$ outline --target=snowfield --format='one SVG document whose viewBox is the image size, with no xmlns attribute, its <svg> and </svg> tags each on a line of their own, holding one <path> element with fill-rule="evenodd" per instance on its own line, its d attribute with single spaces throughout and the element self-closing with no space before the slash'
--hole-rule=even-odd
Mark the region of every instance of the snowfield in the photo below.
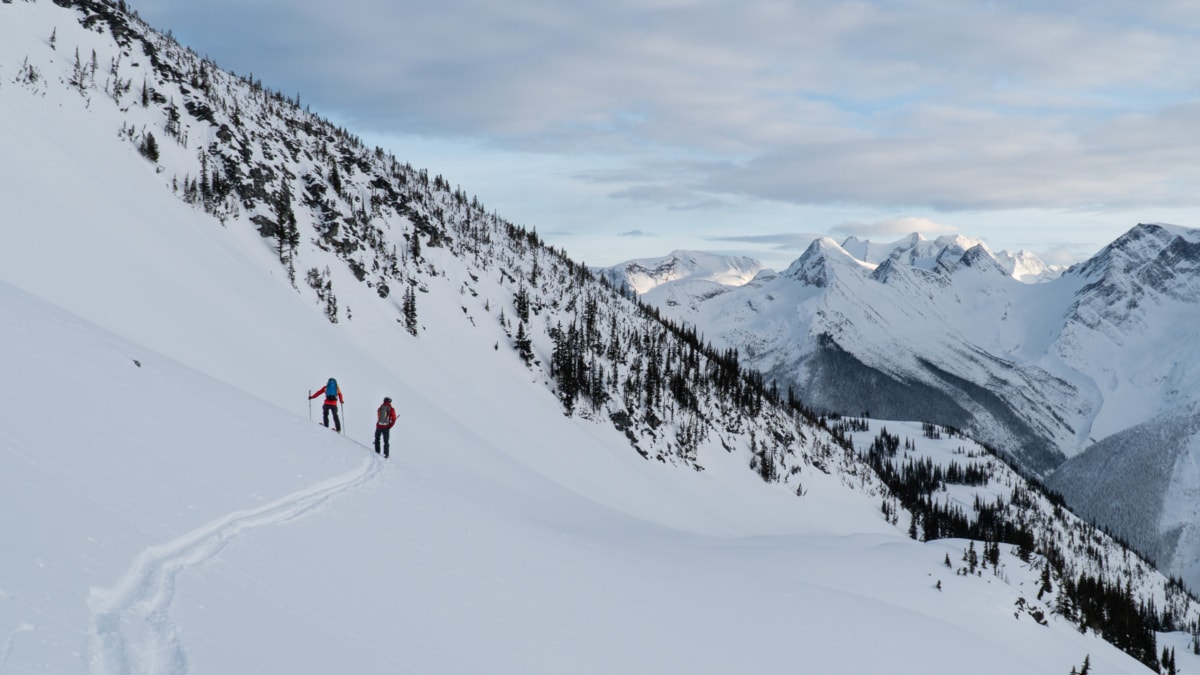
<svg viewBox="0 0 1200 675">
<path fill-rule="evenodd" d="M 1041 626 L 1012 608 L 1038 574 L 1007 555 L 1007 579 L 958 577 L 940 563 L 962 555 L 962 540 L 915 543 L 884 522 L 867 498 L 838 484 L 815 481 L 804 499 L 763 483 L 740 462 L 717 456 L 704 473 L 643 460 L 605 429 L 564 418 L 550 401 L 538 406 L 527 381 L 501 376 L 475 383 L 446 364 L 441 379 L 458 380 L 463 395 L 442 403 L 406 387 L 392 460 L 377 459 L 363 430 L 343 437 L 308 420 L 300 403 L 286 409 L 231 387 L 4 284 L 0 289 L 0 349 L 23 358 L 4 362 L 0 375 L 25 386 L 0 393 L 0 405 L 21 420 L 0 430 L 5 545 L 0 553 L 0 673 L 346 672 L 703 673 L 885 670 L 898 673 L 949 672 L 968 661 L 984 672 L 1063 672 L 1087 655 L 1113 672 L 1145 672 L 1135 661 L 1063 621 Z M 428 357 L 454 356 L 437 348 Z"/>
</svg>

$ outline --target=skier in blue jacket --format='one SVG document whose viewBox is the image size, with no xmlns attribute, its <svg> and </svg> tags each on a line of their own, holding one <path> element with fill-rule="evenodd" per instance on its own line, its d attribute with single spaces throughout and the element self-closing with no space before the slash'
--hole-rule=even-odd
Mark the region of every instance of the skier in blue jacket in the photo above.
<svg viewBox="0 0 1200 675">
<path fill-rule="evenodd" d="M 329 417 L 332 412 L 336 431 L 341 432 L 341 424 L 338 411 L 338 403 L 344 403 L 344 398 L 335 378 L 329 378 L 327 384 L 319 390 L 315 392 L 310 396 L 310 400 L 314 399 L 324 394 L 325 398 L 322 408 L 322 417 L 324 426 L 329 428 Z"/>
</svg>

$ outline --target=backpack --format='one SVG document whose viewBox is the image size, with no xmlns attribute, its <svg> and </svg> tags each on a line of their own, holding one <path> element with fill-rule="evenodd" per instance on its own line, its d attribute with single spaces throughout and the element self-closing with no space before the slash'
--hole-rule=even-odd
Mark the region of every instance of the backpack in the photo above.
<svg viewBox="0 0 1200 675">
<path fill-rule="evenodd" d="M 394 409 L 391 404 L 385 403 L 380 406 L 378 412 L 377 421 L 378 425 L 387 426 L 391 424 L 395 421 L 395 414 Z"/>
<path fill-rule="evenodd" d="M 334 378 L 330 378 L 325 388 L 325 396 L 326 400 L 336 400 L 338 392 L 337 382 Z"/>
</svg>

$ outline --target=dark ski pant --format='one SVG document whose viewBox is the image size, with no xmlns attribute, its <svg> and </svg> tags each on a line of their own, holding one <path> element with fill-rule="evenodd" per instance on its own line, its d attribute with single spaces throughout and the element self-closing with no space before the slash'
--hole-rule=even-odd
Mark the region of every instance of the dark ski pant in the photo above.
<svg viewBox="0 0 1200 675">
<path fill-rule="evenodd" d="M 322 411 L 323 423 L 325 427 L 329 427 L 329 417 L 332 412 L 335 425 L 335 429 L 340 432 L 341 430 L 341 424 L 338 412 L 338 407 L 336 401 L 331 403 L 327 401 L 323 406 Z"/>
<path fill-rule="evenodd" d="M 380 439 L 383 438 L 383 453 L 384 457 L 388 457 L 390 452 L 390 427 L 378 427 L 377 425 L 374 438 L 374 449 L 377 455 L 380 453 Z"/>
</svg>

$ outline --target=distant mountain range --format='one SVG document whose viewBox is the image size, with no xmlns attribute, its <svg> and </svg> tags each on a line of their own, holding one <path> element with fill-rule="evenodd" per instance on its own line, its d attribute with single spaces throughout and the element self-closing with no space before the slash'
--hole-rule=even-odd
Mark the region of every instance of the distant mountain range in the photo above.
<svg viewBox="0 0 1200 675">
<path fill-rule="evenodd" d="M 878 244 L 852 236 L 841 242 L 841 247 L 857 259 L 867 263 L 878 264 L 891 260 L 930 270 L 954 256 L 960 256 L 969 250 L 980 246 L 988 250 L 984 241 L 957 235 L 944 236 L 930 240 L 915 232 L 902 239 L 891 243 Z M 1049 265 L 1034 253 L 1024 250 L 1013 253 L 1003 250 L 991 255 L 1005 272 L 1016 280 L 1031 283 L 1051 280 L 1061 275 L 1065 268 L 1057 265 Z"/>
<path fill-rule="evenodd" d="M 1027 473 L 1049 481 L 1089 513 L 1102 514 L 1113 493 L 1138 494 L 1137 500 L 1154 505 L 1135 517 L 1124 509 L 1119 529 L 1174 571 L 1195 573 L 1200 552 L 1200 535 L 1192 535 L 1174 500 L 1200 492 L 1200 477 L 1186 473 L 1200 450 L 1191 422 L 1200 393 L 1200 356 L 1194 334 L 1200 322 L 1200 231 L 1162 224 L 1138 224 L 1087 261 L 1063 270 L 1047 266 L 1030 253 L 992 253 L 983 242 L 959 236 L 925 240 L 916 234 L 886 245 L 858 240 L 817 239 L 785 272 L 762 271 L 748 283 L 727 286 L 703 276 L 684 276 L 647 289 L 641 298 L 672 318 L 691 323 L 718 347 L 737 348 L 740 357 L 782 387 L 791 387 L 815 410 L 896 419 L 919 419 L 958 427 L 1003 452 Z M 1170 427 L 1151 448 L 1169 467 L 1156 479 L 1143 472 L 1106 473 L 1101 457 L 1119 456 L 1133 437 L 1144 455 L 1148 428 Z M 1096 493 L 1101 474 L 1107 489 Z"/>
</svg>

